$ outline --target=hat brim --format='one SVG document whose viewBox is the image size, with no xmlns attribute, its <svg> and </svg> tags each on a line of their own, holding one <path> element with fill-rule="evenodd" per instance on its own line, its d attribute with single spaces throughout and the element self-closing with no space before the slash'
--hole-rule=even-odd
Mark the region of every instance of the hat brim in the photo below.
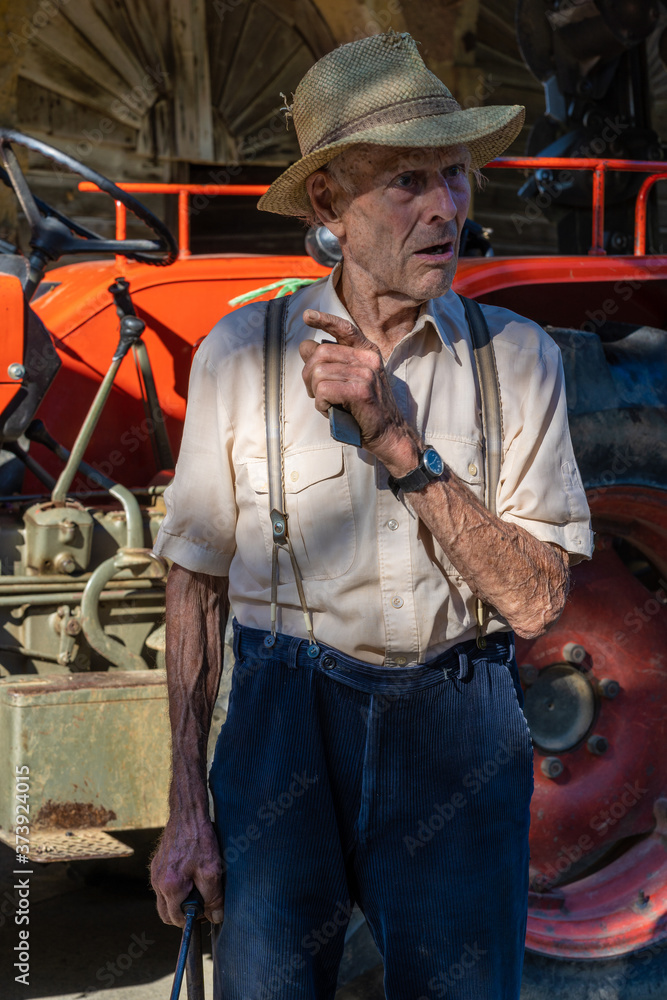
<svg viewBox="0 0 667 1000">
<path fill-rule="evenodd" d="M 471 150 L 471 168 L 479 168 L 501 154 L 519 134 L 524 123 L 525 109 L 522 105 L 471 108 L 444 114 L 415 118 L 407 122 L 377 126 L 330 144 L 303 157 L 293 164 L 278 177 L 258 202 L 257 209 L 283 215 L 305 217 L 310 213 L 311 207 L 305 184 L 306 178 L 347 148 L 363 143 L 400 148 L 433 148 L 464 144 Z"/>
</svg>

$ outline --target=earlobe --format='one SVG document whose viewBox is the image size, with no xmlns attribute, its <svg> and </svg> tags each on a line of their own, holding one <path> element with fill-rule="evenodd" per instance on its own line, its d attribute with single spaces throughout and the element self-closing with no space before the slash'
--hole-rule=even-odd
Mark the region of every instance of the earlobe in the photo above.
<svg viewBox="0 0 667 1000">
<path fill-rule="evenodd" d="M 306 188 L 315 214 L 321 223 L 340 239 L 344 232 L 344 228 L 333 203 L 333 192 L 328 177 L 323 173 L 318 171 L 306 179 Z"/>
</svg>

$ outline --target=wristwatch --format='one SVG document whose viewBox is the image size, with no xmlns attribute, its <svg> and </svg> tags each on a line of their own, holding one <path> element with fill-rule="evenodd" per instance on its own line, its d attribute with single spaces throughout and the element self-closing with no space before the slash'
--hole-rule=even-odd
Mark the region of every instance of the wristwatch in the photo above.
<svg viewBox="0 0 667 1000">
<path fill-rule="evenodd" d="M 397 478 L 390 475 L 388 479 L 388 485 L 397 498 L 400 490 L 405 493 L 418 491 L 424 488 L 428 483 L 437 479 L 441 476 L 444 470 L 444 463 L 441 457 L 434 448 L 427 446 L 424 451 L 420 453 L 418 466 L 403 477 Z"/>
</svg>

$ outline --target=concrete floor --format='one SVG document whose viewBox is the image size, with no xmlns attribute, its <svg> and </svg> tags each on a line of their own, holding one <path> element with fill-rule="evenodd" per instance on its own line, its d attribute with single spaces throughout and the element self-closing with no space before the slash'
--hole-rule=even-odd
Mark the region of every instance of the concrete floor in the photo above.
<svg viewBox="0 0 667 1000">
<path fill-rule="evenodd" d="M 111 1000 L 168 1000 L 181 939 L 181 930 L 162 924 L 158 917 L 145 865 L 151 848 L 148 838 L 139 848 L 134 858 L 103 862 L 56 863 L 30 866 L 30 976 L 29 985 L 15 982 L 13 966 L 19 928 L 14 922 L 15 897 L 12 887 L 16 879 L 28 876 L 12 876 L 16 866 L 14 853 L 0 843 L 0 995 L 3 1000 L 82 1000 L 91 996 Z M 376 964 L 380 957 L 365 938 L 363 926 L 347 947 L 341 970 L 343 980 L 351 962 L 363 958 L 361 968 Z M 382 1000 L 381 973 L 364 979 L 360 990 L 341 989 L 337 1000 Z M 203 943 L 206 998 L 212 998 L 212 969 L 210 936 L 205 933 Z M 180 996 L 185 1000 L 185 985 Z"/>
<path fill-rule="evenodd" d="M 2 844 L 0 851 L 1 898 L 9 904 L 2 913 L 5 921 L 0 931 L 0 992 L 4 1000 L 70 1000 L 102 995 L 108 1000 L 160 1000 L 168 998 L 180 941 L 180 930 L 161 924 L 146 881 L 138 878 L 127 863 L 111 865 L 106 876 L 97 862 L 85 862 L 70 866 L 58 863 L 32 867 L 34 873 L 30 878 L 30 982 L 28 986 L 14 981 L 13 950 L 18 941 L 18 929 L 9 910 L 12 893 L 13 853 Z M 205 962 L 208 985 L 207 996 L 212 997 L 212 966 L 209 954 Z"/>
</svg>

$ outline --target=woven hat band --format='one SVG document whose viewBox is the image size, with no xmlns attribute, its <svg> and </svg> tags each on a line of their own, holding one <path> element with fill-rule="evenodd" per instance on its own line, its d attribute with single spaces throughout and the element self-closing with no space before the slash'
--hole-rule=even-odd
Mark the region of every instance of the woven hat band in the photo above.
<svg viewBox="0 0 667 1000">
<path fill-rule="evenodd" d="M 418 118 L 451 113 L 461 110 L 460 106 L 454 98 L 436 95 L 427 97 L 406 99 L 351 120 L 328 133 L 308 149 L 301 149 L 304 157 L 324 147 L 362 131 L 379 126 L 405 123 Z"/>
</svg>

